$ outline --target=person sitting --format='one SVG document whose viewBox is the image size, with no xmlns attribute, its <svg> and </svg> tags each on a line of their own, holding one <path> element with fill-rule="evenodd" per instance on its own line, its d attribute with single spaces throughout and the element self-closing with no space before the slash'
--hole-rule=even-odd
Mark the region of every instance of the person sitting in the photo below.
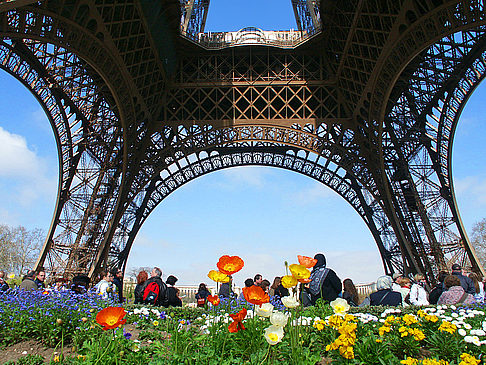
<svg viewBox="0 0 486 365">
<path fill-rule="evenodd" d="M 250 278 L 247 278 L 244 283 L 245 287 L 252 287 L 254 284 L 254 280 Z M 243 291 L 241 291 L 238 297 L 238 300 L 241 301 L 245 300 Z"/>
<path fill-rule="evenodd" d="M 260 286 L 263 280 L 263 278 L 261 274 L 256 274 L 254 277 L 253 282 L 254 280 L 254 285 L 259 286 Z"/>
<path fill-rule="evenodd" d="M 342 284 L 340 279 L 332 269 L 326 267 L 326 257 L 322 254 L 317 254 L 313 257 L 318 261 L 314 266 L 310 276 L 310 282 L 308 290 L 310 294 L 311 305 L 315 305 L 317 300 L 321 299 L 327 302 L 330 302 L 336 299 L 341 292 L 342 288 Z"/>
<path fill-rule="evenodd" d="M 199 286 L 198 291 L 195 295 L 195 298 L 197 302 L 197 306 L 200 307 L 204 307 L 205 303 L 206 305 L 207 297 L 211 294 L 207 287 L 205 283 L 200 283 Z"/>
<path fill-rule="evenodd" d="M 462 267 L 458 264 L 454 264 L 452 267 L 452 275 L 456 276 L 460 279 L 461 285 L 465 291 L 469 294 L 475 295 L 476 291 L 473 282 L 469 277 L 463 275 L 462 272 Z"/>
<path fill-rule="evenodd" d="M 182 307 L 182 301 L 180 297 L 178 295 L 178 289 L 174 287 L 175 283 L 179 280 L 175 277 L 176 276 L 170 275 L 166 281 L 167 286 L 168 284 L 167 291 L 168 306 L 178 307 Z"/>
<path fill-rule="evenodd" d="M 400 292 L 402 296 L 402 302 L 403 306 L 407 306 L 411 304 L 410 299 L 410 292 L 412 284 L 410 279 L 407 277 L 402 277 L 400 281 L 400 289 L 398 290 L 394 290 L 395 291 Z M 393 290 L 393 286 L 392 285 L 392 290 Z"/>
<path fill-rule="evenodd" d="M 476 291 L 474 295 L 473 295 L 477 303 L 484 303 L 485 299 L 484 286 L 478 275 L 475 273 L 470 273 L 468 276 L 473 282 Z"/>
<path fill-rule="evenodd" d="M 116 290 L 116 286 L 113 285 L 113 281 L 114 275 L 110 272 L 103 269 L 100 273 L 101 280 L 96 284 L 94 288 L 96 289 L 97 294 L 101 296 L 104 300 L 113 299 L 117 296 Z"/>
<path fill-rule="evenodd" d="M 455 275 L 448 275 L 444 280 L 444 286 L 446 291 L 443 292 L 439 298 L 437 304 L 441 305 L 444 304 L 450 305 L 453 304 L 472 304 L 476 302 L 472 294 L 467 293 L 461 285 L 461 279 Z"/>
<path fill-rule="evenodd" d="M 221 298 L 231 298 L 233 294 L 232 292 L 231 285 L 232 278 L 231 275 L 229 275 L 230 281 L 226 283 L 222 283 L 219 290 L 218 295 Z"/>
<path fill-rule="evenodd" d="M 373 306 L 379 306 L 377 305 L 388 306 L 398 306 L 402 304 L 402 298 L 401 293 L 392 290 L 392 278 L 386 275 L 378 278 L 376 284 L 377 291 L 369 295 L 369 304 Z"/>
<path fill-rule="evenodd" d="M 134 304 L 142 304 L 143 302 L 143 291 L 145 282 L 148 280 L 148 273 L 144 270 L 143 270 L 138 273 L 137 278 L 137 284 L 134 290 Z"/>
<path fill-rule="evenodd" d="M 74 276 L 72 280 L 72 282 L 71 291 L 75 293 L 76 294 L 82 294 L 86 293 L 90 283 L 90 279 L 87 275 L 83 274 L 79 274 L 75 276 Z"/>
<path fill-rule="evenodd" d="M 269 293 L 268 293 L 270 297 L 273 297 L 275 294 L 276 289 L 277 289 L 281 282 L 281 278 L 282 277 L 278 276 L 276 277 L 275 277 L 272 285 L 271 285 L 269 289 Z"/>
<path fill-rule="evenodd" d="M 9 288 L 9 286 L 7 282 L 6 281 L 5 277 L 5 273 L 4 271 L 0 271 L 0 293 L 2 293 L 6 292 Z"/>
<path fill-rule="evenodd" d="M 22 290 L 28 291 L 32 291 L 38 289 L 37 285 L 34 280 L 35 273 L 33 270 L 29 270 L 24 277 L 19 287 Z"/>
<path fill-rule="evenodd" d="M 424 275 L 420 274 L 416 274 L 414 277 L 415 282 L 412 286 L 410 290 L 410 304 L 417 306 L 422 306 L 429 305 L 428 294 L 425 288 L 426 284 Z"/>
<path fill-rule="evenodd" d="M 405 276 L 401 273 L 397 272 L 398 273 L 394 273 L 392 277 L 393 279 L 392 290 L 398 292 L 402 286 L 401 287 L 401 282 L 404 277 Z"/>
<path fill-rule="evenodd" d="M 268 294 L 268 291 L 270 286 L 270 282 L 266 279 L 265 279 L 260 283 L 260 287 L 264 290 L 264 292 Z"/>
<path fill-rule="evenodd" d="M 354 306 L 358 306 L 359 304 L 359 298 L 357 290 L 352 280 L 348 278 L 343 281 L 343 293 L 342 297 L 347 301 L 349 305 Z"/>
<path fill-rule="evenodd" d="M 275 290 L 274 295 L 280 298 L 285 297 L 290 295 L 289 290 L 283 286 L 280 278 L 280 281 L 276 289 Z"/>
<path fill-rule="evenodd" d="M 429 295 L 429 303 L 436 305 L 439 298 L 444 291 L 445 290 L 444 285 L 444 279 L 449 275 L 447 271 L 440 271 L 437 279 L 438 281 L 436 285 L 431 291 Z"/>
</svg>

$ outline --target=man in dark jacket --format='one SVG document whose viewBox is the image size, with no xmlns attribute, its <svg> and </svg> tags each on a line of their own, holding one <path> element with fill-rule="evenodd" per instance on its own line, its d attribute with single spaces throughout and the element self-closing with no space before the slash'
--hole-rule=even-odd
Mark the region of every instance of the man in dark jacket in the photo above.
<svg viewBox="0 0 486 365">
<path fill-rule="evenodd" d="M 449 275 L 448 272 L 444 271 L 440 271 L 438 277 L 438 282 L 436 285 L 432 290 L 429 295 L 429 303 L 432 304 L 437 304 L 438 300 L 445 289 L 444 286 L 444 279 Z"/>
<path fill-rule="evenodd" d="M 143 296 L 144 300 L 145 295 L 145 291 L 148 286 L 152 283 L 157 283 L 159 290 L 158 296 L 154 305 L 159 306 L 163 306 L 168 307 L 167 292 L 167 288 L 166 284 L 162 280 L 162 272 L 160 268 L 154 267 L 151 273 L 151 277 L 144 283 Z"/>
<path fill-rule="evenodd" d="M 460 279 L 461 285 L 465 291 L 466 293 L 474 295 L 476 292 L 475 287 L 473 281 L 469 277 L 462 275 L 462 267 L 458 264 L 454 264 L 452 267 L 452 275 L 456 276 Z"/>
<path fill-rule="evenodd" d="M 37 275 L 35 280 L 34 281 L 37 286 L 38 289 L 44 289 L 46 288 L 45 283 L 46 274 L 45 271 L 41 270 L 40 270 Z"/>
<path fill-rule="evenodd" d="M 115 268 L 111 270 L 111 272 L 114 276 L 113 283 L 117 288 L 118 293 L 118 297 L 119 303 L 123 303 L 123 274 L 122 270 Z"/>
<path fill-rule="evenodd" d="M 311 281 L 309 285 L 310 300 L 312 305 L 316 305 L 316 300 L 320 298 L 326 302 L 330 302 L 336 299 L 342 291 L 342 284 L 340 279 L 332 269 L 326 267 L 326 260 L 324 254 L 317 254 L 313 257 L 318 261 L 314 267 L 310 277 Z"/>
</svg>

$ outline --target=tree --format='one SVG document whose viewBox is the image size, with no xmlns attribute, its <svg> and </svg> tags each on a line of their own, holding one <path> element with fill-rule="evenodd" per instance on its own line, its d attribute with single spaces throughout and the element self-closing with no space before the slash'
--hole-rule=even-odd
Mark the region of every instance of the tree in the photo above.
<svg viewBox="0 0 486 365">
<path fill-rule="evenodd" d="M 9 225 L 0 224 L 0 269 L 6 271 L 7 273 L 12 272 L 19 274 L 23 273 L 24 270 L 32 268 L 39 254 L 40 249 L 45 238 L 45 234 L 43 230 L 38 228 L 31 230 L 27 230 L 24 226 L 13 227 L 7 226 Z"/>
<path fill-rule="evenodd" d="M 471 241 L 475 249 L 480 262 L 484 268 L 486 265 L 486 217 L 480 221 L 474 224 L 472 230 Z"/>
</svg>

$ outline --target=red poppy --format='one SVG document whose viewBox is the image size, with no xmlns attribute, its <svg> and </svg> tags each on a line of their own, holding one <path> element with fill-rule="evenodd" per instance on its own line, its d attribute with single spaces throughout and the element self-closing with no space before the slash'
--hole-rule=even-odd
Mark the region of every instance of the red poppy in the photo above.
<svg viewBox="0 0 486 365">
<path fill-rule="evenodd" d="M 220 297 L 219 299 L 218 295 L 209 295 L 207 298 L 207 299 L 212 305 L 217 306 L 220 304 Z"/>
<path fill-rule="evenodd" d="M 240 330 L 245 330 L 245 328 L 242 322 L 246 316 L 247 314 L 247 310 L 248 309 L 244 308 L 241 310 L 236 314 L 230 314 L 230 316 L 233 320 L 234 322 L 230 323 L 228 327 L 229 332 L 234 333 L 238 332 Z"/>
<path fill-rule="evenodd" d="M 317 260 L 310 257 L 298 255 L 298 258 L 299 264 L 305 266 L 306 268 L 310 268 L 314 267 L 317 262 Z"/>
<path fill-rule="evenodd" d="M 107 330 L 116 328 L 126 323 L 126 319 L 122 319 L 126 314 L 124 308 L 120 307 L 108 307 L 97 313 L 96 319 L 97 323 L 103 326 L 103 330 Z"/>
<path fill-rule="evenodd" d="M 247 301 L 252 304 L 259 305 L 269 302 L 269 297 L 261 287 L 254 285 L 252 286 L 243 288 L 243 293 L 246 300 Z"/>
<path fill-rule="evenodd" d="M 244 264 L 243 260 L 240 257 L 236 256 L 231 256 L 225 255 L 221 257 L 220 256 L 219 262 L 218 260 L 217 266 L 220 272 L 227 275 L 231 275 L 239 271 L 243 268 Z"/>
<path fill-rule="evenodd" d="M 310 283 L 312 280 L 309 278 L 305 278 L 303 279 L 298 279 L 298 282 L 306 284 L 304 283 Z"/>
</svg>

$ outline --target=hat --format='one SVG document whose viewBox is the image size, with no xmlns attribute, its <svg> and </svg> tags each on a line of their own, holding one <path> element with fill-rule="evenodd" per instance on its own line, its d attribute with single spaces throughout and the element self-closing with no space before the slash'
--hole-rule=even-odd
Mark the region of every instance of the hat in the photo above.
<svg viewBox="0 0 486 365">
<path fill-rule="evenodd" d="M 393 280 L 396 280 L 398 278 L 403 276 L 403 274 L 401 273 L 396 272 L 398 273 L 394 273 L 392 277 L 393 277 Z"/>
<path fill-rule="evenodd" d="M 462 267 L 458 264 L 457 263 L 452 265 L 452 270 L 454 271 L 458 271 L 462 270 Z"/>
</svg>

